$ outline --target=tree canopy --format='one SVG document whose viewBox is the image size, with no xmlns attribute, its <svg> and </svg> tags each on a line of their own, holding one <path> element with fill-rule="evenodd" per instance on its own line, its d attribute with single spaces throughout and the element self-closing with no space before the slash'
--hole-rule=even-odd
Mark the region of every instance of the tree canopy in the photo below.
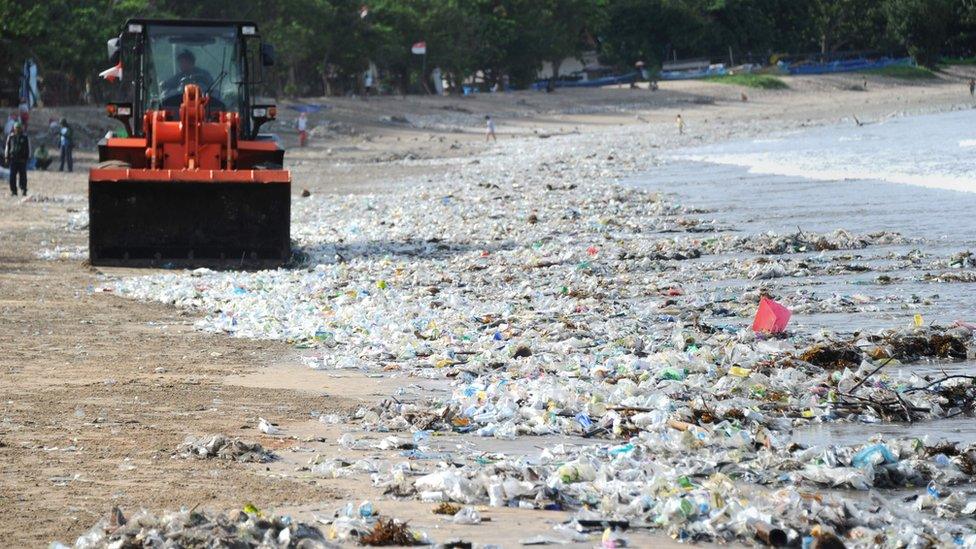
<svg viewBox="0 0 976 549">
<path fill-rule="evenodd" d="M 435 66 L 455 86 L 475 78 L 475 85 L 487 87 L 505 83 L 519 88 L 535 80 L 543 63 L 548 61 L 558 74 L 561 62 L 594 50 L 603 62 L 620 70 L 628 70 L 639 60 L 652 67 L 672 58 L 711 57 L 762 60 L 785 54 L 829 54 L 841 51 L 909 52 L 923 63 L 935 63 L 942 54 L 971 55 L 976 42 L 976 4 L 970 0 L 213 0 L 0 0 L 0 64 L 4 69 L 3 100 L 16 85 L 16 73 L 26 57 L 35 58 L 44 79 L 43 92 L 49 100 L 71 102 L 90 100 L 100 91 L 94 76 L 106 66 L 104 41 L 115 35 L 125 18 L 137 16 L 256 20 L 266 40 L 276 46 L 279 58 L 272 77 L 276 93 L 290 95 L 339 94 L 359 91 L 363 72 L 374 66 L 382 88 L 397 93 L 422 92 Z M 410 52 L 411 44 L 427 42 L 427 62 Z"/>
</svg>

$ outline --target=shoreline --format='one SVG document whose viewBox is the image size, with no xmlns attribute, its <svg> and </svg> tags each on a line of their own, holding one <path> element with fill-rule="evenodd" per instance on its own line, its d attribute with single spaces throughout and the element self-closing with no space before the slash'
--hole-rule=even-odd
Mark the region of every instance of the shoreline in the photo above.
<svg viewBox="0 0 976 549">
<path fill-rule="evenodd" d="M 739 167 L 751 175 L 800 178 L 825 182 L 854 181 L 869 181 L 967 193 L 976 192 L 976 181 L 962 174 L 966 170 L 959 162 L 970 142 L 965 139 L 969 121 L 974 118 L 972 108 L 955 106 L 948 109 L 936 109 L 931 112 L 903 114 L 874 121 L 861 121 L 857 126 L 838 124 L 768 135 L 757 139 L 742 139 L 729 142 L 709 144 L 685 150 L 676 156 L 676 160 Z M 917 136 L 906 145 L 905 132 L 925 132 L 925 137 Z"/>
<path fill-rule="evenodd" d="M 296 499 L 323 502 L 312 506 L 330 508 L 355 498 L 365 480 L 334 482 L 308 477 L 307 473 L 294 471 L 307 466 L 307 457 L 314 452 L 336 455 L 345 451 L 333 442 L 339 435 L 316 421 L 308 422 L 309 413 L 332 409 L 341 414 L 353 414 L 364 402 L 368 406 L 383 398 L 384 390 L 394 390 L 407 371 L 384 382 L 386 389 L 373 390 L 373 378 L 363 376 L 354 381 L 332 381 L 327 372 L 310 372 L 326 374 L 317 384 L 310 375 L 307 379 L 312 387 L 301 389 L 303 382 L 282 387 L 251 381 L 243 383 L 239 376 L 253 374 L 265 379 L 259 372 L 263 369 L 272 376 L 285 374 L 289 369 L 302 368 L 308 374 L 308 367 L 296 364 L 294 348 L 274 341 L 261 341 L 209 336 L 192 331 L 189 318 L 200 316 L 166 306 L 141 304 L 135 301 L 112 299 L 95 293 L 81 298 L 81 304 L 100 315 L 95 328 L 106 332 L 82 330 L 88 344 L 95 343 L 99 350 L 95 360 L 78 357 L 79 374 L 87 388 L 87 399 L 93 402 L 96 412 L 101 402 L 111 401 L 117 383 L 129 393 L 140 394 L 151 387 L 161 387 L 160 402 L 196 389 L 201 384 L 222 395 L 221 400 L 231 404 L 209 404 L 205 398 L 194 397 L 194 406 L 203 407 L 191 421 L 189 428 L 185 424 L 186 412 L 177 407 L 172 412 L 155 419 L 155 423 L 164 423 L 162 429 L 156 428 L 157 455 L 175 446 L 175 441 L 188 432 L 201 435 L 211 428 L 226 432 L 244 425 L 248 428 L 239 432 L 245 437 L 259 440 L 276 448 L 286 456 L 268 475 L 256 468 L 198 462 L 168 461 L 163 479 L 174 483 L 186 478 L 204 480 L 207 474 L 217 472 L 232 485 L 242 483 L 235 491 L 257 493 L 258 486 L 276 486 L 275 490 L 264 489 L 268 495 L 258 506 L 284 509 L 295 508 Z M 464 208 L 454 211 L 441 198 L 460 189 L 478 190 L 480 199 L 489 200 L 491 190 L 477 186 L 479 177 L 503 187 L 501 195 L 532 192 L 542 199 L 533 202 L 544 225 L 560 212 L 561 199 L 556 199 L 554 204 L 545 204 L 544 196 L 575 191 L 559 189 L 579 181 L 576 193 L 593 192 L 596 199 L 608 199 L 615 208 L 622 208 L 618 216 L 620 221 L 627 222 L 627 199 L 618 200 L 619 181 L 640 170 L 654 169 L 656 159 L 645 153 L 657 147 L 681 146 L 676 140 L 647 135 L 645 128 L 655 129 L 662 134 L 675 131 L 666 114 L 657 114 L 661 121 L 647 126 L 635 126 L 613 131 L 618 133 L 611 144 L 606 133 L 593 133 L 563 137 L 556 135 L 543 139 L 536 137 L 514 141 L 506 139 L 489 154 L 410 160 L 367 162 L 373 150 L 340 153 L 338 161 L 345 155 L 365 162 L 350 167 L 354 173 L 347 175 L 330 159 L 325 166 L 315 163 L 312 155 L 322 148 L 298 152 L 296 176 L 307 176 L 318 170 L 320 181 L 312 186 L 313 196 L 323 198 L 318 204 L 296 200 L 301 215 L 311 216 L 312 223 L 298 224 L 298 238 L 314 243 L 314 238 L 332 241 L 337 237 L 346 238 L 342 254 L 354 262 L 364 262 L 390 255 L 394 261 L 425 261 L 441 273 L 449 273 L 448 267 L 458 261 L 469 262 L 468 256 L 477 252 L 483 242 L 495 242 L 499 245 L 490 250 L 489 257 L 511 257 L 505 268 L 518 272 L 530 252 L 523 252 L 517 247 L 508 249 L 506 231 L 514 231 L 520 235 L 530 236 L 533 229 L 528 225 L 523 225 L 533 212 L 527 203 L 515 203 L 511 221 L 500 219 L 485 225 L 487 240 L 456 241 L 446 240 L 447 249 L 438 249 L 438 244 L 426 242 L 437 237 L 438 228 L 426 225 L 398 208 L 396 197 L 408 192 L 426 208 L 423 215 L 433 215 L 435 219 L 447 219 L 459 213 L 473 225 L 486 218 L 479 215 L 465 218 Z M 102 338 L 115 331 L 131 329 L 133 314 L 144 323 L 163 323 L 172 327 L 176 333 L 162 337 L 173 351 L 163 351 L 151 340 L 171 330 L 147 326 L 142 329 L 149 337 L 142 340 L 152 351 L 160 355 L 153 370 L 141 371 L 132 367 L 134 357 L 123 356 L 110 367 L 108 375 L 117 382 L 108 384 L 100 362 L 106 353 L 119 352 L 117 347 L 105 346 Z M 73 395 L 78 389 L 55 390 L 44 382 L 29 379 L 45 373 L 31 362 L 19 367 L 28 369 L 21 374 L 8 362 L 5 376 L 23 396 L 15 399 L 29 406 L 57 395 Z M 731 133 L 742 135 L 743 130 L 761 132 L 769 126 L 793 124 L 800 128 L 806 121 L 795 119 L 762 121 L 754 117 L 738 118 L 729 113 L 729 119 L 721 118 L 708 126 L 708 138 L 720 138 Z M 96 483 L 79 487 L 76 497 L 89 492 L 89 488 L 97 488 L 100 478 L 118 468 L 119 455 L 132 455 L 138 467 L 154 470 L 158 468 L 145 452 L 128 446 L 119 453 L 113 451 L 110 458 L 95 460 L 85 474 L 95 477 Z M 406 502 L 383 501 L 379 502 L 382 507 L 396 509 L 398 516 L 415 519 L 413 523 L 431 532 L 441 531 L 447 525 L 429 518 L 428 505 Z M 354 180 L 362 178 L 374 179 L 374 169 L 388 174 L 379 178 L 378 190 L 385 189 L 390 179 L 401 181 L 398 192 L 336 197 L 329 192 L 341 191 Z M 286 433 L 300 437 L 291 442 L 260 435 L 252 427 L 258 414 L 281 421 Z M 70 419 L 72 409 L 61 410 L 72 429 L 92 444 L 118 444 L 100 439 L 85 419 Z M 692 218 L 699 214 L 668 211 L 666 203 L 661 202 L 662 211 L 646 219 L 648 227 L 668 228 L 661 224 L 674 225 L 684 216 Z M 87 283 L 102 287 L 106 283 L 96 274 L 75 275 L 69 276 L 60 292 L 71 302 L 72 287 Z M 78 270 L 76 265 L 59 262 L 50 263 L 27 260 L 34 268 L 50 273 L 45 280 Z M 129 483 L 123 496 L 112 499 L 127 508 L 145 501 L 146 490 Z M 486 513 L 508 523 L 512 521 L 527 529 L 525 516 L 543 518 L 546 513 L 522 515 L 511 510 L 492 509 Z M 0 437 L 11 448 L 37 438 L 29 431 L 11 429 L 0 433 Z M 449 142 L 433 147 L 432 155 L 439 150 L 456 154 L 468 154 L 474 150 L 478 136 L 466 135 L 467 141 L 460 141 L 460 149 L 451 149 Z M 30 476 L 26 466 L 37 459 L 37 448 L 19 447 L 15 470 Z M 348 238 L 354 234 L 334 221 L 393 220 L 394 226 L 360 223 L 358 240 Z M 214 508 L 238 505 L 228 491 L 218 489 L 210 491 Z M 382 267 L 362 281 L 376 293 L 376 275 L 384 276 L 390 286 L 397 288 L 397 279 Z M 407 139 L 408 134 L 399 133 L 380 136 L 362 145 L 381 149 L 398 138 Z M 82 512 L 83 519 L 68 528 L 78 533 L 94 522 L 93 517 L 101 516 L 103 509 Z M 30 207 L 45 210 L 42 214 L 56 220 L 64 216 L 64 205 L 40 204 Z M 582 222 L 557 225 L 562 229 L 544 237 L 558 238 L 581 231 Z M 480 537 L 486 534 L 483 526 L 473 532 L 462 527 L 453 528 L 459 535 Z M 554 189 L 543 193 L 539 187 L 527 184 L 525 180 L 550 182 Z M 145 435 L 122 423 L 117 427 L 136 439 L 142 439 Z M 412 180 L 420 179 L 426 189 L 419 193 L 408 190 Z M 583 292 L 600 292 L 599 284 L 585 283 L 580 287 Z M 47 365 L 47 375 L 56 380 L 59 368 L 52 362 Z M 169 505 L 179 505 L 179 498 L 196 497 L 185 494 L 172 494 Z M 5 500 L 19 491 L 16 487 L 0 493 L 0 499 Z M 10 414 L 14 425 L 23 424 L 19 410 Z M 124 414 L 139 418 L 143 413 L 136 409 L 125 408 Z M 573 261 L 586 260 L 587 254 L 575 249 Z M 337 182 L 321 181 L 323 170 L 326 175 L 335 173 Z M 70 315 L 87 316 L 73 305 L 68 309 Z M 53 441 L 61 437 L 59 429 L 45 434 Z M 518 154 L 528 155 L 533 159 L 530 163 L 518 162 Z M 314 218 L 315 206 L 326 208 L 323 216 Z M 384 207 L 383 215 L 370 213 L 369 207 Z M 609 188 L 600 190 L 599 185 L 610 180 L 616 183 Z M 196 349 L 190 360 L 180 359 L 180 355 Z M 597 203 L 586 202 L 587 211 L 596 211 Z M 588 177 L 600 178 L 601 183 L 593 184 L 584 180 Z M 326 244 L 319 254 L 327 258 L 330 251 Z M 10 207 L 5 205 L 0 215 L 10 216 Z M 329 231 L 320 235 L 315 232 L 320 225 Z M 258 397 L 266 401 L 249 402 L 247 396 Z M 58 493 L 58 488 L 46 490 L 50 497 Z M 483 211 L 491 211 L 492 202 L 486 202 Z M 78 236 L 69 231 L 65 240 L 71 240 Z M 286 487 L 291 489 L 293 496 L 283 496 Z M 311 403 L 297 404 L 302 399 L 314 399 Z M 12 285 L 7 287 L 8 295 L 15 295 Z M 256 352 L 256 360 L 248 358 L 248 353 Z M 70 536 L 57 534 L 62 540 L 67 541 Z M 365 243 L 358 248 L 350 247 L 357 242 Z M 21 486 L 13 479 L 8 486 Z M 299 505 L 305 513 L 310 512 L 305 505 Z M 370 202 L 377 200 L 383 203 L 370 206 Z M 466 198 L 459 195 L 458 200 L 465 204 Z M 370 238 L 380 244 L 371 247 Z M 51 507 L 52 519 L 58 507 Z M 475 200 L 471 207 L 481 208 Z M 68 348 L 71 344 L 67 341 L 61 344 Z M 753 101 L 761 100 L 762 95 L 757 95 Z M 553 254 L 554 260 L 560 257 L 558 252 Z M 355 173 L 356 168 L 363 168 L 363 172 Z M 586 300 L 586 295 L 582 293 L 579 299 Z M 738 92 L 730 87 L 729 94 Z M 621 116 L 641 116 L 630 113 Z M 445 168 L 447 173 L 436 173 Z M 476 159 L 480 164 L 470 164 Z M 32 539 L 43 541 L 40 536 Z"/>
</svg>

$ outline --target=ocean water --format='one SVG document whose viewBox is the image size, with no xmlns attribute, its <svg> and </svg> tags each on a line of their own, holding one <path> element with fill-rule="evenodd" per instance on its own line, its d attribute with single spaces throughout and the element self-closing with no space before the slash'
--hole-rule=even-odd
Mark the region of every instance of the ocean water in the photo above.
<svg viewBox="0 0 976 549">
<path fill-rule="evenodd" d="M 931 115 L 889 118 L 882 120 L 862 120 L 860 127 L 851 119 L 850 123 L 813 129 L 773 138 L 729 142 L 680 151 L 675 158 L 745 167 L 750 173 L 802 177 L 821 180 L 872 180 L 967 192 L 976 192 L 976 110 L 962 110 Z"/>
<path fill-rule="evenodd" d="M 854 296 L 867 301 L 859 313 L 833 312 L 793 316 L 792 327 L 813 332 L 824 328 L 838 333 L 909 326 L 917 312 L 929 323 L 950 324 L 956 320 L 976 321 L 976 283 L 931 281 L 925 276 L 946 271 L 932 265 L 966 249 L 976 251 L 976 111 L 967 111 L 903 118 L 857 127 L 852 124 L 817 128 L 769 139 L 745 140 L 674 151 L 653 171 L 632 179 L 627 183 L 664 193 L 680 204 L 706 210 L 694 216 L 713 221 L 721 232 L 750 235 L 771 231 L 782 234 L 801 231 L 825 233 L 840 229 L 859 234 L 881 231 L 899 232 L 911 242 L 836 253 L 853 255 L 855 262 L 869 266 L 872 271 L 831 276 L 755 280 L 715 275 L 701 278 L 691 290 L 733 295 L 762 286 L 770 287 L 779 295 L 801 293 L 823 298 Z M 921 264 L 892 267 L 892 258 L 918 250 L 925 256 Z M 896 279 L 891 285 L 874 283 L 880 273 Z M 705 256 L 701 262 L 722 261 L 730 257 Z M 806 253 L 783 256 L 805 259 L 817 254 Z"/>
</svg>

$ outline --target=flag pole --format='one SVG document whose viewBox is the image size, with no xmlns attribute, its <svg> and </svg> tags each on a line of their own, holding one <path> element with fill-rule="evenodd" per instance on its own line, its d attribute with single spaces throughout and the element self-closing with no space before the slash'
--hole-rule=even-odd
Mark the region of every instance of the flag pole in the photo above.
<svg viewBox="0 0 976 549">
<path fill-rule="evenodd" d="M 424 83 L 424 88 L 429 96 L 430 91 L 427 85 L 426 78 L 426 58 L 427 56 L 426 51 L 426 47 L 424 53 L 422 57 L 422 79 Z"/>
<path fill-rule="evenodd" d="M 431 94 L 426 78 L 426 60 L 427 56 L 426 45 L 426 41 L 422 41 L 413 44 L 411 48 L 411 53 L 414 55 L 422 55 L 422 67 L 420 79 L 421 84 L 426 93 L 429 95 Z"/>
</svg>

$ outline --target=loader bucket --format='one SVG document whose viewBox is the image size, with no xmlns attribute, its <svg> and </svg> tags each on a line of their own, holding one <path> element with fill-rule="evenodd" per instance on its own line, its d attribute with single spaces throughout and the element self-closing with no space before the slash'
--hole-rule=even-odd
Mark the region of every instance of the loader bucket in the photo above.
<svg viewBox="0 0 976 549">
<path fill-rule="evenodd" d="M 89 252 L 91 265 L 140 267 L 144 266 L 171 267 L 262 268 L 280 266 L 290 259 L 290 173 L 283 170 L 173 170 L 97 169 L 92 171 L 89 183 Z"/>
</svg>

